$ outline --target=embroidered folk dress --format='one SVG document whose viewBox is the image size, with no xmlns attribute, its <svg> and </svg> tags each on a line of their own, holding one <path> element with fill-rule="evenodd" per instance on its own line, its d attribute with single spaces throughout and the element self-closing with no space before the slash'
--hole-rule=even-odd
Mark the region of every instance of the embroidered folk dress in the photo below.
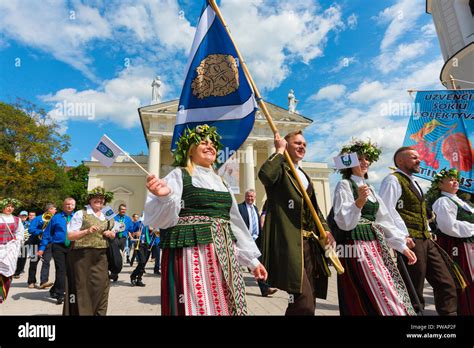
<svg viewBox="0 0 474 348">
<path fill-rule="evenodd" d="M 367 201 L 363 208 L 359 209 L 355 204 L 358 194 L 358 187 L 364 184 L 361 177 L 352 175 L 350 180 L 342 180 L 336 186 L 333 205 L 335 221 L 340 229 L 346 231 L 346 239 L 338 248 L 340 260 L 345 269 L 344 274 L 338 276 L 338 292 L 340 311 L 341 315 L 387 315 L 392 316 L 415 315 L 406 287 L 388 249 L 389 246 L 402 253 L 407 247 L 402 232 L 396 228 L 383 202 L 372 189 Z"/>
<path fill-rule="evenodd" d="M 166 197 L 157 197 L 149 192 L 146 203 L 144 224 L 160 229 L 160 246 L 163 250 L 162 261 L 162 315 L 247 315 L 247 306 L 245 296 L 245 285 L 239 265 L 253 269 L 260 263 L 257 258 L 261 255 L 239 212 L 235 198 L 221 179 L 212 169 L 195 165 L 192 177 L 184 168 L 175 168 L 165 179 L 172 192 Z"/>
<path fill-rule="evenodd" d="M 11 283 L 12 277 L 16 269 L 17 260 L 20 252 L 21 244 L 24 238 L 24 228 L 19 218 L 12 215 L 0 213 L 0 304 L 6 300 Z M 9 247 L 7 249 L 7 243 L 10 243 Z"/>
<path fill-rule="evenodd" d="M 455 195 L 447 192 L 442 192 L 442 196 L 436 200 L 433 206 L 433 210 L 436 216 L 436 220 L 438 228 L 437 237 L 438 244 L 451 256 L 454 261 L 458 263 L 469 281 L 468 286 L 464 291 L 458 288 L 458 315 L 474 315 L 474 208 Z"/>
</svg>

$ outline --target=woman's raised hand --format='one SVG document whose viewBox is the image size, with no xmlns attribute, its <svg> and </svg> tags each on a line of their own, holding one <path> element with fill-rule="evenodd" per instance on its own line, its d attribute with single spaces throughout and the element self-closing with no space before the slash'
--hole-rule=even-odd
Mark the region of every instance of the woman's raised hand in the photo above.
<svg viewBox="0 0 474 348">
<path fill-rule="evenodd" d="M 166 196 L 171 193 L 171 190 L 167 185 L 166 181 L 162 179 L 157 178 L 154 174 L 147 176 L 147 182 L 146 186 L 149 191 L 156 196 Z"/>
</svg>

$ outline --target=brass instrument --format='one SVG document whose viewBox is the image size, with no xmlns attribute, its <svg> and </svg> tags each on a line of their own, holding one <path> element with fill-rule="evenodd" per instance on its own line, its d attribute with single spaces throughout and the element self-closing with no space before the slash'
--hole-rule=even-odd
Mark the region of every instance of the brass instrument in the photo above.
<svg viewBox="0 0 474 348">
<path fill-rule="evenodd" d="M 44 231 L 48 225 L 53 216 L 52 214 L 47 212 L 42 215 L 43 225 L 42 227 L 43 233 Z M 38 237 L 41 240 L 43 236 L 41 233 Z"/>
<path fill-rule="evenodd" d="M 24 242 L 25 242 L 29 239 L 30 235 L 27 228 L 26 230 L 25 228 L 24 233 Z"/>
<path fill-rule="evenodd" d="M 135 250 L 138 251 L 139 249 L 141 237 L 142 229 L 143 225 L 144 224 L 140 223 L 140 228 L 138 232 L 141 234 L 138 237 L 138 241 L 136 243 Z"/>
<path fill-rule="evenodd" d="M 154 235 L 152 237 L 152 241 L 150 243 L 148 251 L 151 251 L 156 240 L 156 238 L 160 237 L 160 231 L 161 230 L 157 229 L 153 231 Z"/>
</svg>

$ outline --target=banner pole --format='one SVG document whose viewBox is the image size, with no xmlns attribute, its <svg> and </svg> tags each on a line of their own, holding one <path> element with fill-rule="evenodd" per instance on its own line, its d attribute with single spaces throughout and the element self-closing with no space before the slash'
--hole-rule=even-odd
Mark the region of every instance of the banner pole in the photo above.
<svg viewBox="0 0 474 348">
<path fill-rule="evenodd" d="M 257 101 L 274 135 L 278 134 L 278 130 L 254 81 L 238 48 L 233 39 L 229 29 L 215 1 L 216 0 L 209 0 L 209 3 L 224 26 L 237 53 L 241 65 L 246 76 L 250 83 L 257 98 Z M 289 166 L 297 182 L 304 199 L 304 201 L 309 208 L 320 234 L 320 238 L 318 239 L 322 247 L 327 249 L 327 234 L 323 226 L 299 176 L 288 152 L 285 150 L 284 155 L 285 159 Z M 339 274 L 343 273 L 344 269 L 337 256 L 333 248 L 329 248 L 328 250 L 330 258 Z"/>
</svg>

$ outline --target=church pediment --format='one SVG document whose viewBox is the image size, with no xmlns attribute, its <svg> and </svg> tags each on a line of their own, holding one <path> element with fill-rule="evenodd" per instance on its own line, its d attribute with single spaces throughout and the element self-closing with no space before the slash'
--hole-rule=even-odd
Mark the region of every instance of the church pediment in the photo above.
<svg viewBox="0 0 474 348">
<path fill-rule="evenodd" d="M 269 102 L 266 102 L 267 108 L 274 121 L 282 122 L 299 123 L 304 123 L 308 124 L 312 123 L 312 120 L 297 113 L 290 113 L 288 110 Z M 138 110 L 142 114 L 167 114 L 175 116 L 178 110 L 179 99 L 174 100 L 152 105 L 142 107 Z M 256 117 L 257 120 L 265 120 L 264 116 L 258 110 Z"/>
<path fill-rule="evenodd" d="M 119 187 L 113 189 L 110 191 L 114 193 L 114 195 L 132 195 L 133 193 L 133 192 L 123 187 L 119 186 Z"/>
</svg>

